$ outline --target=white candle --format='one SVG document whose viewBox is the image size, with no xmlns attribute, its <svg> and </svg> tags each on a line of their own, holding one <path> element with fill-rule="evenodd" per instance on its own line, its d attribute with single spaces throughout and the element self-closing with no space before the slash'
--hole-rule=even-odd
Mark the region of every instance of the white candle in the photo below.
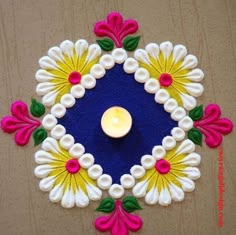
<svg viewBox="0 0 236 235">
<path fill-rule="evenodd" d="M 132 118 L 130 114 L 127 110 L 123 108 L 118 106 L 114 106 L 106 110 L 103 114 L 101 121 L 101 126 L 105 134 L 106 134 L 111 137 L 115 138 L 119 138 L 124 136 L 130 131 L 132 124 Z"/>
</svg>

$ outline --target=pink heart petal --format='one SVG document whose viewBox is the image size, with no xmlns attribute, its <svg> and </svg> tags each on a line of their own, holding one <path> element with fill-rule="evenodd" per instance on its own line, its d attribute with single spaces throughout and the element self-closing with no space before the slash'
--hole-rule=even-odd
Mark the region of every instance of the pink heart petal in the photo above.
<svg viewBox="0 0 236 235">
<path fill-rule="evenodd" d="M 97 229 L 102 232 L 108 231 L 111 230 L 111 229 L 114 224 L 116 219 L 116 216 L 115 211 L 114 213 L 108 216 L 102 216 L 96 219 L 95 224 L 96 229 Z"/>
<path fill-rule="evenodd" d="M 124 222 L 129 230 L 136 232 L 137 231 L 141 228 L 143 223 L 140 217 L 132 214 L 130 214 L 125 211 L 124 212 L 124 213 L 126 217 L 124 220 Z"/>
<path fill-rule="evenodd" d="M 222 118 L 220 119 L 215 121 L 211 126 L 211 128 L 215 130 L 220 132 L 221 134 L 225 135 L 230 133 L 233 129 L 233 125 L 232 121 L 226 118 Z"/>
<path fill-rule="evenodd" d="M 129 19 L 131 20 L 128 20 L 124 21 L 124 23 L 121 30 L 120 29 L 119 35 L 121 40 L 126 36 L 130 34 L 136 33 L 136 32 L 138 29 L 138 25 L 137 21 L 133 20 Z"/>
<path fill-rule="evenodd" d="M 221 134 L 217 131 L 215 131 L 215 130 L 208 126 L 205 126 L 200 129 L 201 131 L 205 136 L 205 141 L 208 146 L 212 148 L 218 147 L 221 143 L 222 142 L 222 138 Z"/>
<path fill-rule="evenodd" d="M 26 125 L 28 125 L 14 117 L 10 116 L 8 116 L 4 117 L 1 121 L 1 128 L 2 128 L 4 132 L 11 133 L 12 133 L 24 126 Z"/>
<path fill-rule="evenodd" d="M 215 104 L 209 104 L 205 109 L 204 114 L 205 112 L 205 116 L 203 117 L 204 123 L 204 124 L 209 123 L 211 123 L 216 120 L 220 118 L 221 114 L 221 111 L 219 106 Z M 200 121 L 201 123 L 201 120 Z"/>
<path fill-rule="evenodd" d="M 27 144 L 28 143 L 32 133 L 37 127 L 37 126 L 28 125 L 18 130 L 15 135 L 15 141 L 17 145 L 23 146 Z"/>
<path fill-rule="evenodd" d="M 16 101 L 12 104 L 11 108 L 11 112 L 13 116 L 14 116 L 20 120 L 25 121 L 25 116 L 29 116 L 28 109 L 27 105 L 21 101 Z"/>
<path fill-rule="evenodd" d="M 111 27 L 112 28 L 115 30 L 113 31 L 120 32 L 121 29 L 123 24 L 123 18 L 121 14 L 117 12 L 114 12 L 110 13 L 107 17 L 107 22 Z"/>
</svg>

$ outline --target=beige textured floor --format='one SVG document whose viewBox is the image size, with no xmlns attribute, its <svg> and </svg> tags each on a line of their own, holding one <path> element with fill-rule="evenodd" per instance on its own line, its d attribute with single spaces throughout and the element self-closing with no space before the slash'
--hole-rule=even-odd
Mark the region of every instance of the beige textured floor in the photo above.
<svg viewBox="0 0 236 235">
<path fill-rule="evenodd" d="M 58 44 L 65 39 L 76 40 L 80 38 L 86 38 L 90 43 L 94 42 L 93 23 L 105 17 L 109 12 L 114 10 L 122 12 L 124 16 L 137 19 L 140 25 L 141 42 L 140 47 L 151 41 L 159 43 L 165 40 L 186 45 L 189 51 L 197 56 L 201 67 L 205 73 L 205 93 L 200 99 L 201 103 L 207 104 L 211 102 L 217 102 L 222 108 L 223 114 L 236 121 L 236 19 L 236 0 L 122 0 L 116 1 L 104 0 L 0 0 L 0 117 L 9 113 L 9 105 L 18 98 L 29 104 L 31 97 L 35 97 L 35 84 L 34 75 L 38 67 L 38 59 L 45 54 L 48 48 Z M 48 194 L 41 192 L 38 188 L 38 181 L 33 174 L 34 163 L 33 158 L 35 149 L 30 142 L 29 147 L 21 148 L 14 145 L 11 136 L 0 133 L 0 235 L 56 235 L 63 234 L 90 235 L 99 234 L 92 225 L 92 221 L 100 214 L 92 211 L 98 204 L 93 202 L 87 209 L 78 209 L 66 210 L 48 201 Z M 218 211 L 217 207 L 218 195 L 217 164 L 218 149 L 211 150 L 206 147 L 197 149 L 202 155 L 202 161 L 200 167 L 203 176 L 196 182 L 196 190 L 192 193 L 186 195 L 186 199 L 181 203 L 175 203 L 167 208 L 156 206 L 147 206 L 141 201 L 144 210 L 139 212 L 144 221 L 143 229 L 137 234 L 154 235 L 178 234 L 183 235 L 215 235 L 219 234 L 230 235 L 236 234 L 236 212 L 235 208 L 236 200 L 236 180 L 235 175 L 236 163 L 235 148 L 236 136 L 235 132 L 225 138 L 223 145 L 225 187 L 224 228 L 218 229 Z"/>
</svg>

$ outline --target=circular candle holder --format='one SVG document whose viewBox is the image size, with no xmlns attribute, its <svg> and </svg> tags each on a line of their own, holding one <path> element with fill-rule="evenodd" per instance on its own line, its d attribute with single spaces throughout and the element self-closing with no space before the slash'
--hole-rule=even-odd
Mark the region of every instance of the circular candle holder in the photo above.
<svg viewBox="0 0 236 235">
<path fill-rule="evenodd" d="M 128 134 L 132 126 L 132 118 L 129 112 L 125 109 L 121 107 L 117 106 L 113 106 L 105 111 L 102 116 L 101 121 L 101 126 L 104 133 L 110 137 L 115 138 L 119 138 L 123 137 Z"/>
</svg>

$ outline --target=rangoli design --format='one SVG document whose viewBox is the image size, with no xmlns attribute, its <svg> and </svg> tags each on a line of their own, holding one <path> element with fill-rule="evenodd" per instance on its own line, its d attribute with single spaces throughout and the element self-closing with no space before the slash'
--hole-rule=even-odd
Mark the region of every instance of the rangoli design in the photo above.
<svg viewBox="0 0 236 235">
<path fill-rule="evenodd" d="M 34 158 L 37 165 L 34 171 L 36 177 L 40 178 L 39 187 L 42 191 L 48 192 L 50 202 L 60 203 L 63 208 L 88 207 L 90 200 L 101 202 L 96 210 L 107 214 L 96 219 L 94 225 L 97 230 L 115 235 L 128 235 L 129 231 L 136 232 L 143 226 L 143 220 L 134 211 L 142 209 L 138 202 L 142 197 L 148 205 L 167 206 L 173 202 L 183 201 L 186 192 L 192 192 L 195 188 L 194 180 L 200 178 L 199 164 L 202 157 L 195 151 L 195 145 L 203 145 L 203 141 L 211 148 L 216 148 L 221 144 L 223 135 L 229 134 L 233 128 L 232 122 L 226 118 L 221 118 L 221 108 L 216 104 L 210 104 L 205 107 L 197 104 L 197 99 L 204 91 L 202 83 L 204 72 L 198 68 L 198 60 L 194 55 L 188 54 L 186 47 L 182 45 L 174 45 L 170 42 L 150 43 L 143 49 L 137 49 L 141 37 L 135 34 L 138 30 L 138 22 L 132 19 L 124 20 L 120 13 L 114 11 L 108 15 L 106 20 L 97 22 L 94 26 L 94 32 L 98 38 L 97 43 L 89 45 L 86 40 L 80 39 L 74 43 L 68 40 L 48 50 L 48 55 L 42 57 L 39 61 L 40 68 L 35 75 L 37 81 L 36 94 L 42 97 L 42 102 L 32 99 L 30 107 L 22 101 L 14 101 L 11 107 L 11 116 L 4 116 L 1 121 L 1 129 L 7 133 L 15 133 L 15 143 L 20 146 L 26 145 L 33 136 L 35 146 L 41 145 L 36 152 Z M 126 121 L 119 125 L 120 120 L 127 120 L 122 116 L 117 114 L 117 105 L 127 110 L 132 118 L 132 129 L 119 138 L 109 136 L 104 129 L 107 125 L 108 131 L 121 131 L 126 127 Z M 101 119 L 106 110 L 114 106 L 114 111 L 109 115 L 117 115 L 109 124 L 109 116 L 103 118 L 105 127 L 101 129 Z M 109 197 L 103 197 L 104 190 L 108 191 Z M 133 195 L 125 195 L 128 189 Z"/>
</svg>

